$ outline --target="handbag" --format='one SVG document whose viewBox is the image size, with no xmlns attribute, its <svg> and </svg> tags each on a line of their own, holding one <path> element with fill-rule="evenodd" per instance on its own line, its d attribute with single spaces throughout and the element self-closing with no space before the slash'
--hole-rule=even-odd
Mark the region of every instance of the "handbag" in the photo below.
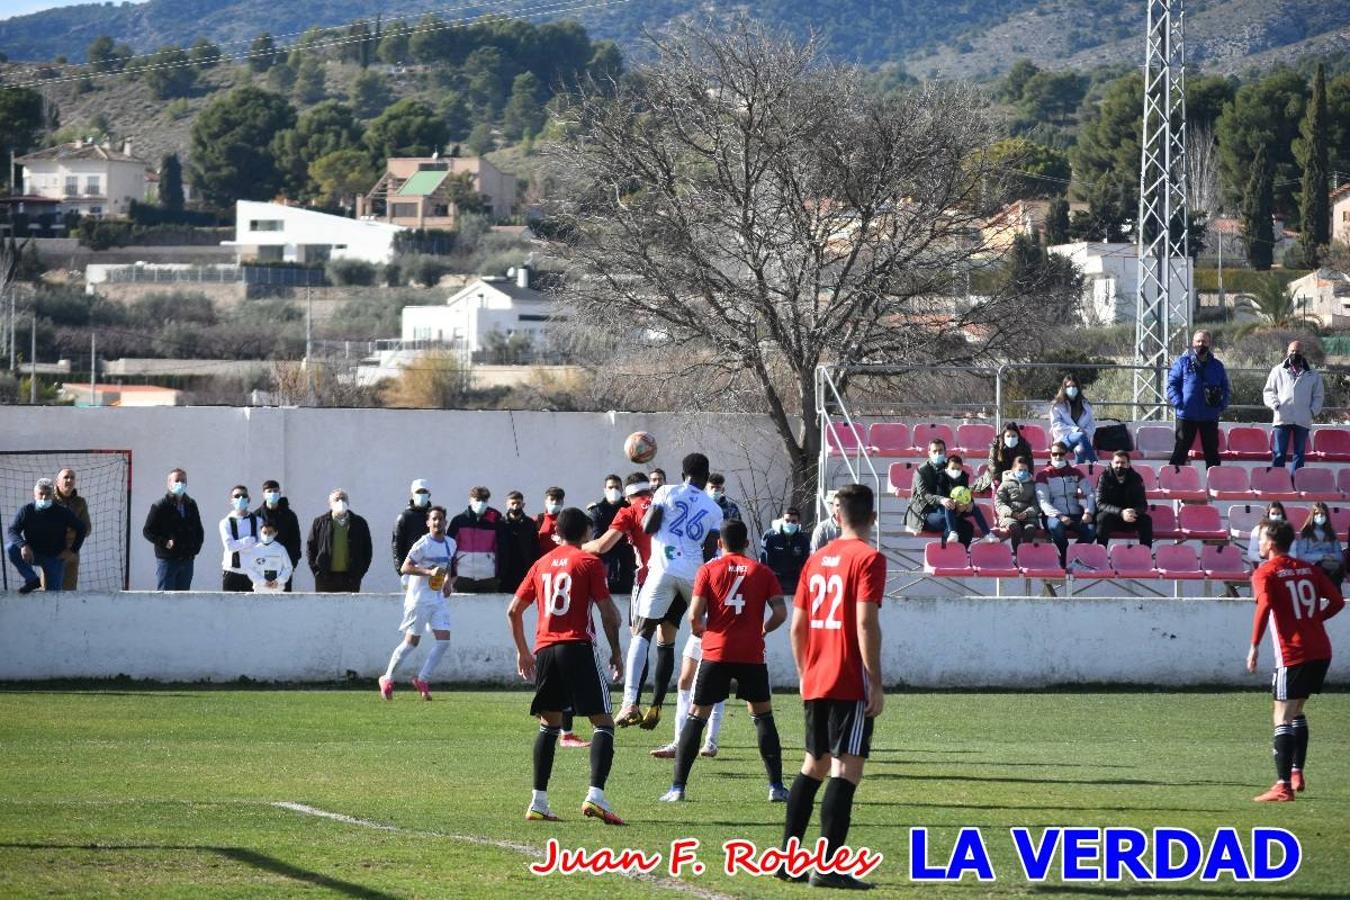
<svg viewBox="0 0 1350 900">
<path fill-rule="evenodd" d="M 1134 447 L 1133 439 L 1126 424 L 1117 420 L 1108 420 L 1116 423 L 1109 425 L 1098 425 L 1094 435 L 1094 447 L 1099 450 L 1113 452 L 1117 450 L 1133 451 Z"/>
</svg>

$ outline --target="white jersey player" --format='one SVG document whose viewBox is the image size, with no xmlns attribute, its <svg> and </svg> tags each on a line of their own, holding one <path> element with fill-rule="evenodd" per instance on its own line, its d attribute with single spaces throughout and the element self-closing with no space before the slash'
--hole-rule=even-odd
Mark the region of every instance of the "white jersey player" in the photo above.
<svg viewBox="0 0 1350 900">
<path fill-rule="evenodd" d="M 720 506 L 704 491 L 710 469 L 707 457 L 694 452 L 683 459 L 683 484 L 663 486 L 656 491 L 644 523 L 645 530 L 653 536 L 648 573 L 639 593 L 625 669 L 624 705 L 616 722 L 623 728 L 638 723 L 647 730 L 656 728 L 674 669 L 674 648 L 680 622 L 691 602 L 695 575 L 715 545 L 724 517 Z M 644 717 L 637 704 L 651 639 L 658 635 L 653 700 Z"/>
<path fill-rule="evenodd" d="M 434 506 L 428 510 L 427 520 L 429 531 L 413 544 L 401 567 L 401 573 L 409 577 L 405 595 L 404 614 L 399 629 L 406 635 L 393 651 L 386 672 L 379 680 L 380 692 L 385 700 L 392 700 L 395 672 L 405 656 L 420 643 L 422 631 L 430 631 L 435 640 L 418 674 L 410 681 L 423 699 L 431 700 L 429 679 L 448 648 L 450 639 L 450 612 L 446 598 L 452 593 L 454 580 L 452 568 L 457 543 L 446 535 L 447 516 L 444 507 Z"/>
</svg>

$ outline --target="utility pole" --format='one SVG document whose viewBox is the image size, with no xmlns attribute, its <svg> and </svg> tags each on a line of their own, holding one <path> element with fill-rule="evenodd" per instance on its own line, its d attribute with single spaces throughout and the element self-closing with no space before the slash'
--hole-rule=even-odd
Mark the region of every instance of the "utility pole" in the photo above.
<svg viewBox="0 0 1350 900">
<path fill-rule="evenodd" d="M 30 405 L 35 405 L 37 398 L 36 341 L 36 301 L 32 312 L 30 336 L 31 341 L 30 352 L 30 394 L 29 401 Z"/>
<path fill-rule="evenodd" d="M 97 391 L 97 367 L 96 344 L 96 332 L 91 332 L 91 361 L 90 384 L 90 402 L 92 406 L 97 406 L 101 405 Z"/>
<path fill-rule="evenodd" d="M 1218 297 L 1218 303 L 1221 321 L 1227 321 L 1227 313 L 1223 279 L 1223 253 L 1224 237 L 1221 229 L 1216 229 L 1218 240 L 1218 273 L 1217 277 Z"/>
<path fill-rule="evenodd" d="M 11 284 L 9 311 L 9 368 L 11 372 L 16 372 L 16 326 L 17 322 L 16 315 L 16 303 L 17 287 Z"/>
<path fill-rule="evenodd" d="M 307 283 L 306 288 L 306 345 L 305 358 L 306 392 L 309 405 L 314 406 L 314 390 L 312 366 L 312 287 Z"/>
</svg>

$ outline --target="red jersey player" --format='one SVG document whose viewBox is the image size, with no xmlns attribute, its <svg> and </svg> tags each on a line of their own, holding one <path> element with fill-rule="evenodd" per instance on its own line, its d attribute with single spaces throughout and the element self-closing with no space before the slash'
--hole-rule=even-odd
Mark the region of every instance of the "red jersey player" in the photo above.
<svg viewBox="0 0 1350 900">
<path fill-rule="evenodd" d="M 798 580 L 790 636 L 805 710 L 806 752 L 801 771 L 795 780 L 787 802 L 784 843 L 801 842 L 814 805 L 815 796 L 827 774 L 831 777 L 821 805 L 822 837 L 827 841 L 827 859 L 846 843 L 854 795 L 870 749 L 873 720 L 882 713 L 884 702 L 880 661 L 881 633 L 878 618 L 886 580 L 886 559 L 866 541 L 875 519 L 874 492 L 864 484 L 850 484 L 836 492 L 841 534 L 809 558 Z M 871 886 L 840 872 L 812 872 L 811 885 L 857 889 Z M 791 878 L 784 868 L 779 877 Z"/>
<path fill-rule="evenodd" d="M 1303 707 L 1310 694 L 1320 692 L 1333 655 L 1323 622 L 1337 614 L 1346 605 L 1341 592 L 1318 564 L 1295 559 L 1288 554 L 1295 538 L 1293 528 L 1286 522 L 1265 521 L 1258 546 L 1265 561 L 1252 575 L 1252 584 L 1256 602 L 1251 641 L 1245 666 L 1250 673 L 1256 670 L 1259 641 L 1269 626 L 1275 658 L 1272 686 L 1274 701 L 1274 755 L 1278 781 L 1266 792 L 1254 798 L 1258 802 L 1286 802 L 1295 800 L 1295 792 L 1306 788 L 1303 773 L 1309 733 Z"/>
<path fill-rule="evenodd" d="M 702 636 L 702 656 L 695 679 L 692 706 L 679 731 L 672 788 L 660 799 L 668 803 L 685 800 L 685 788 L 711 710 L 729 697 L 731 680 L 737 681 L 736 697 L 746 701 L 757 731 L 758 746 L 770 784 L 770 801 L 785 802 L 788 792 L 782 784 L 781 746 L 772 711 L 771 693 L 765 656 L 765 636 L 779 627 L 787 617 L 780 584 L 771 569 L 745 556 L 749 533 L 741 520 L 726 521 L 718 537 L 723 556 L 700 567 L 695 578 L 689 616 L 693 633 Z M 767 622 L 764 617 L 767 606 L 773 608 Z"/>
<path fill-rule="evenodd" d="M 590 518 L 579 508 L 566 508 L 558 514 L 557 531 L 563 543 L 534 563 L 510 604 L 507 614 L 518 653 L 518 672 L 524 680 L 534 679 L 537 688 L 530 712 L 541 721 L 534 748 L 534 793 L 525 818 L 532 821 L 558 821 L 548 805 L 547 790 L 564 709 L 589 717 L 594 729 L 590 750 L 591 778 L 589 791 L 582 807 L 583 814 L 617 826 L 625 823 L 611 811 L 603 792 L 614 756 L 614 727 L 607 681 L 595 656 L 591 605 L 598 606 L 609 646 L 611 672 L 620 668 L 619 616 L 608 591 L 604 563 L 580 547 L 590 533 Z M 537 606 L 538 620 L 533 651 L 526 641 L 523 618 L 526 607 Z"/>
</svg>

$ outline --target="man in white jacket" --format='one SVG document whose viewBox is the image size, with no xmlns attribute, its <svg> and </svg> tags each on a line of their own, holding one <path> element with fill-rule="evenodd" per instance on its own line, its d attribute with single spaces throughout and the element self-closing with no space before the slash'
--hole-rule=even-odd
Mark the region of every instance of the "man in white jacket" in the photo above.
<svg viewBox="0 0 1350 900">
<path fill-rule="evenodd" d="M 1324 386 L 1320 372 L 1313 369 L 1304 355 L 1302 342 L 1295 340 L 1289 344 L 1286 358 L 1272 369 L 1265 384 L 1263 395 L 1265 405 L 1274 411 L 1274 443 L 1271 466 L 1283 468 L 1292 443 L 1292 472 L 1303 467 L 1308 436 L 1314 419 L 1321 411 L 1324 400 Z"/>
<path fill-rule="evenodd" d="M 241 562 L 251 581 L 254 592 L 282 593 L 293 572 L 293 568 L 288 550 L 276 541 L 278 530 L 274 522 L 261 521 L 258 542 L 241 553 Z"/>
<path fill-rule="evenodd" d="M 222 567 L 222 592 L 248 592 L 252 590 L 252 581 L 244 565 L 243 554 L 257 544 L 260 518 L 249 510 L 250 499 L 247 486 L 237 485 L 231 489 L 230 497 L 231 511 L 219 524 L 219 533 L 223 548 Z"/>
</svg>

